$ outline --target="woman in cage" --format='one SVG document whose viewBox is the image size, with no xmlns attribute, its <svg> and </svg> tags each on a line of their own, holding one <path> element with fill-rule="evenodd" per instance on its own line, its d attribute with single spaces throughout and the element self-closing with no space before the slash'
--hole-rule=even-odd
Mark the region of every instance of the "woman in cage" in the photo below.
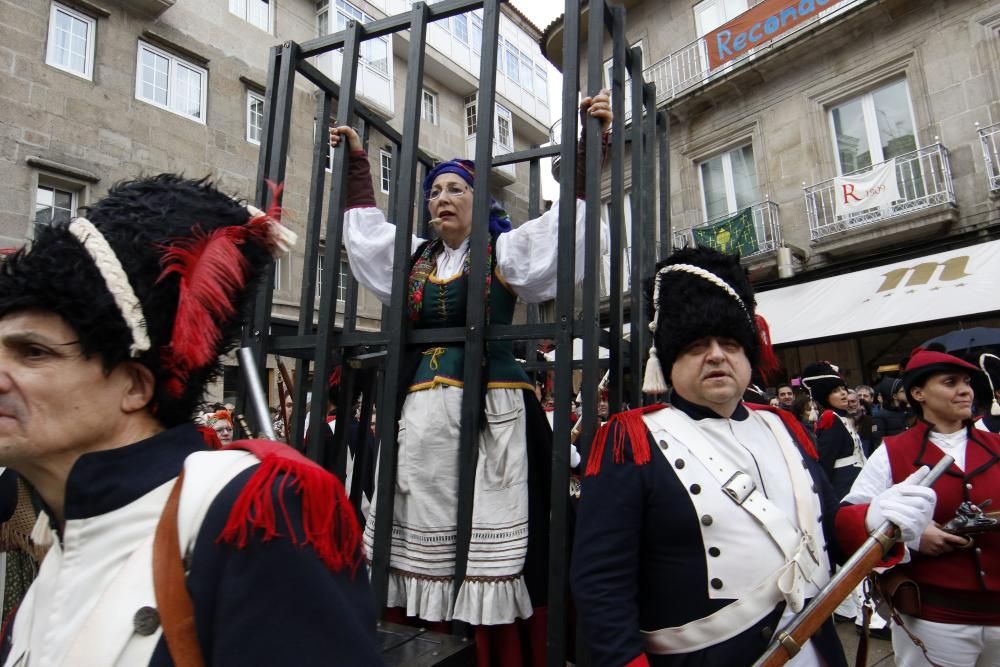
<svg viewBox="0 0 1000 667">
<path fill-rule="evenodd" d="M 431 345 L 408 352 L 408 378 L 398 426 L 398 451 L 391 545 L 387 619 L 400 621 L 409 616 L 433 623 L 457 619 L 475 626 L 480 665 L 543 664 L 548 527 L 548 488 L 552 435 L 528 377 L 514 358 L 511 342 L 490 340 L 485 349 L 487 380 L 474 495 L 472 538 L 466 577 L 453 604 L 456 545 L 459 444 L 464 360 L 462 344 Z M 425 178 L 422 189 L 437 237 L 430 241 L 411 236 L 411 256 L 405 307 L 414 328 L 464 326 L 470 266 L 469 239 L 473 222 L 474 163 L 456 158 L 436 165 Z M 516 301 L 543 302 L 556 296 L 558 203 L 540 217 L 513 229 L 505 211 L 492 199 L 489 218 L 475 223 L 489 225 L 487 319 L 494 324 L 510 324 Z M 385 304 L 390 300 L 395 229 L 376 206 L 368 159 L 356 132 L 348 126 L 330 128 L 331 145 L 346 137 L 350 152 L 344 238 L 353 275 Z M 583 139 L 580 140 L 576 179 L 576 282 L 583 280 L 585 224 Z M 600 119 L 605 148 L 612 119 L 608 90 L 581 100 L 581 115 Z M 363 534 L 369 559 L 373 552 L 377 496 Z M 607 229 L 601 225 L 602 253 L 607 249 Z"/>
</svg>

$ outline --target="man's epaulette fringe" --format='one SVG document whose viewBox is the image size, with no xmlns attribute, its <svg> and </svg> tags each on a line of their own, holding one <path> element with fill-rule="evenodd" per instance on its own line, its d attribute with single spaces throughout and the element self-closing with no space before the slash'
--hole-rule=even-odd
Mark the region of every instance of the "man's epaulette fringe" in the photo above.
<svg viewBox="0 0 1000 667">
<path fill-rule="evenodd" d="M 826 430 L 832 427 L 836 419 L 836 414 L 830 410 L 825 410 L 822 414 L 816 426 L 816 430 Z"/>
<path fill-rule="evenodd" d="M 811 438 L 810 438 L 801 422 L 789 411 L 767 405 L 744 403 L 745 406 L 756 411 L 764 411 L 777 415 L 782 421 L 796 442 L 806 455 L 813 459 L 818 461 L 818 454 Z"/>
<path fill-rule="evenodd" d="M 598 430 L 591 447 L 584 476 L 593 476 L 599 472 L 604 453 L 605 444 L 612 439 L 612 455 L 614 464 L 624 463 L 626 442 L 631 445 L 633 462 L 639 466 L 648 464 L 651 459 L 646 427 L 643 418 L 644 414 L 667 407 L 665 404 L 655 404 L 615 414 Z"/>
<path fill-rule="evenodd" d="M 281 535 L 278 526 L 279 516 L 288 528 L 287 536 L 294 544 L 310 545 L 328 569 L 334 572 L 349 570 L 353 576 L 361 561 L 361 531 L 353 508 L 342 484 L 330 473 L 292 448 L 282 443 L 263 440 L 240 440 L 225 448 L 250 451 L 262 462 L 247 482 L 233 506 L 226 525 L 216 542 L 233 544 L 237 548 L 244 548 L 255 531 L 261 531 L 260 539 L 265 542 Z M 292 527 L 284 499 L 285 488 L 290 488 L 299 496 L 302 510 L 302 525 Z M 295 534 L 298 529 L 304 534 L 301 538 Z"/>
</svg>

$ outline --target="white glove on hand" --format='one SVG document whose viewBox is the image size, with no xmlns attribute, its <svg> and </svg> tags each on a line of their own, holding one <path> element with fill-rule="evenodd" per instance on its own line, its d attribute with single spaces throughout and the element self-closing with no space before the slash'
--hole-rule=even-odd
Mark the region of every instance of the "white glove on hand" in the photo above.
<svg viewBox="0 0 1000 667">
<path fill-rule="evenodd" d="M 866 527 L 870 533 L 887 520 L 900 527 L 903 542 L 909 542 L 919 537 L 931 521 L 936 503 L 936 493 L 930 488 L 916 485 L 930 471 L 925 465 L 913 473 L 906 480 L 891 487 L 873 498 L 870 503 L 866 516 Z"/>
</svg>

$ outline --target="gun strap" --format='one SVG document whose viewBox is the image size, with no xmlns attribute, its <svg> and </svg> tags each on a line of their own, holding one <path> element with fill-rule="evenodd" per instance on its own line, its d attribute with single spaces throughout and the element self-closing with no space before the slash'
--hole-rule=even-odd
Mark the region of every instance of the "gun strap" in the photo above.
<svg viewBox="0 0 1000 667">
<path fill-rule="evenodd" d="M 181 553 L 177 518 L 184 473 L 177 478 L 160 518 L 156 529 L 152 554 L 154 590 L 164 635 L 170 655 L 175 665 L 187 667 L 204 667 L 205 662 L 196 633 L 194 605 L 186 585 L 186 575 Z"/>
</svg>

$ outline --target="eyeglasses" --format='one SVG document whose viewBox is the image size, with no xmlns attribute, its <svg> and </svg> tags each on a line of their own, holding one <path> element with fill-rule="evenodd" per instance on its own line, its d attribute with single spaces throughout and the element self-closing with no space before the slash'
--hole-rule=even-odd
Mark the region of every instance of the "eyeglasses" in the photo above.
<svg viewBox="0 0 1000 667">
<path fill-rule="evenodd" d="M 427 197 L 427 201 L 434 201 L 438 199 L 443 195 L 446 194 L 451 198 L 457 198 L 463 196 L 470 188 L 457 185 L 448 185 L 441 189 L 431 190 Z"/>
</svg>

